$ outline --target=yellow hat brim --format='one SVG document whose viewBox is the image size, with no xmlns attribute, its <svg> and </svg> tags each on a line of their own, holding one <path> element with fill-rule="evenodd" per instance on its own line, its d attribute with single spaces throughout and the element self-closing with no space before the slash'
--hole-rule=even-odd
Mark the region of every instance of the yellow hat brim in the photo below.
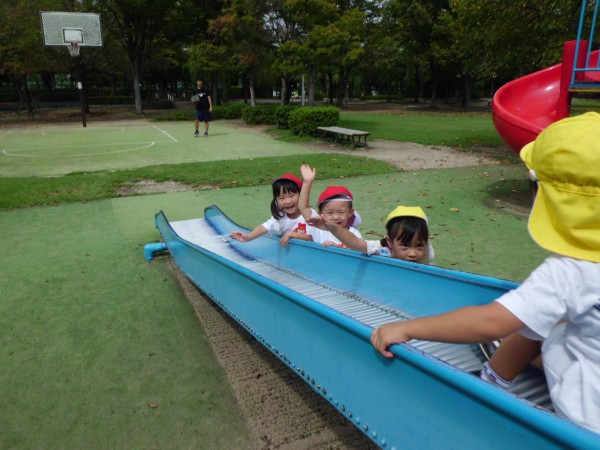
<svg viewBox="0 0 600 450">
<path fill-rule="evenodd" d="M 528 228 L 531 236 L 541 247 L 558 254 L 588 261 L 600 262 L 600 200 L 598 196 L 580 192 L 565 190 L 544 182 L 539 182 L 534 205 L 529 218 Z"/>
<path fill-rule="evenodd" d="M 425 213 L 421 207 L 415 207 L 399 206 L 390 212 L 385 221 L 385 226 L 391 220 L 398 217 L 417 217 L 427 221 L 427 217 Z"/>
</svg>

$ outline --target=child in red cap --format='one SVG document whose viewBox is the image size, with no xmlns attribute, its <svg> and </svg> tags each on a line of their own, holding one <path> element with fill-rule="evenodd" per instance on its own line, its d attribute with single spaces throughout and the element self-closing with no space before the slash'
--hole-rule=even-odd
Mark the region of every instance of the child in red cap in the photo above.
<svg viewBox="0 0 600 450">
<path fill-rule="evenodd" d="M 231 238 L 242 242 L 248 242 L 261 236 L 267 233 L 281 235 L 280 242 L 281 246 L 287 246 L 290 239 L 294 238 L 304 240 L 311 240 L 311 236 L 306 233 L 306 224 L 298 206 L 300 193 L 303 185 L 302 181 L 296 176 L 291 174 L 285 174 L 273 180 L 272 187 L 273 198 L 271 204 L 271 209 L 272 217 L 262 224 L 258 225 L 249 233 L 241 231 L 235 231 L 229 234 Z"/>
<path fill-rule="evenodd" d="M 344 186 L 329 186 L 319 196 L 317 205 L 318 213 L 308 206 L 309 204 L 310 191 L 316 175 L 316 169 L 311 169 L 307 164 L 301 165 L 301 170 L 304 180 L 300 195 L 299 207 L 305 219 L 312 217 L 319 216 L 323 221 L 333 223 L 337 226 L 346 229 L 358 238 L 362 238 L 360 233 L 354 226 L 360 225 L 360 216 L 353 210 L 353 197 L 350 191 Z M 308 227 L 308 232 L 311 236 L 313 241 L 323 244 L 323 247 L 332 246 L 346 247 L 332 232 L 314 227 Z"/>
<path fill-rule="evenodd" d="M 385 357 L 394 357 L 387 347 L 415 339 L 459 343 L 479 343 L 505 338 L 482 372 L 482 378 L 497 385 L 510 385 L 512 378 L 541 352 L 543 367 L 553 405 L 557 414 L 600 434 L 600 113 L 590 112 L 583 115 L 567 118 L 550 125 L 536 139 L 521 150 L 520 156 L 539 185 L 528 223 L 529 233 L 538 245 L 553 253 L 520 286 L 488 304 L 463 308 L 439 315 L 383 325 L 372 333 L 371 343 Z"/>
</svg>

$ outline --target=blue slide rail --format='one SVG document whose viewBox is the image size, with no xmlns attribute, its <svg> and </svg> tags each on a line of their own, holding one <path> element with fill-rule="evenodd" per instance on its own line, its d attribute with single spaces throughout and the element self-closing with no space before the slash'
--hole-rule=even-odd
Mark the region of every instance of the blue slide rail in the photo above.
<svg viewBox="0 0 600 450">
<path fill-rule="evenodd" d="M 391 346 L 396 358 L 386 359 L 376 353 L 369 342 L 371 328 L 283 285 L 274 282 L 234 262 L 187 241 L 176 235 L 163 213 L 159 211 L 154 220 L 171 255 L 184 274 L 243 327 L 381 448 L 540 448 L 600 448 L 600 437 L 512 395 L 408 345 Z M 265 236 L 248 243 L 230 242 L 239 252 L 299 274 L 309 279 L 362 295 L 416 316 L 432 314 L 468 304 L 479 304 L 490 301 L 517 284 L 489 277 L 375 257 L 367 257 L 351 251 L 333 249 L 323 250 L 318 244 L 295 241 L 289 248 L 280 247 L 277 239 Z M 222 236 L 241 228 L 214 206 L 205 209 L 205 220 Z"/>
</svg>

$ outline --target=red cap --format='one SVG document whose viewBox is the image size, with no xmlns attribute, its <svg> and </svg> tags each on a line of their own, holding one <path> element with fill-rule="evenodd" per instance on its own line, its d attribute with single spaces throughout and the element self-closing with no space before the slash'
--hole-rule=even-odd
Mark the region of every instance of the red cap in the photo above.
<svg viewBox="0 0 600 450">
<path fill-rule="evenodd" d="M 298 177 L 294 175 L 290 174 L 284 174 L 273 180 L 273 185 L 276 181 L 284 179 L 287 180 L 294 182 L 300 189 L 302 188 L 303 184 L 302 180 Z"/>
<path fill-rule="evenodd" d="M 346 187 L 342 186 L 328 186 L 320 195 L 318 199 L 317 208 L 324 202 L 335 197 L 341 197 L 351 201 L 354 199 L 351 193 Z"/>
</svg>

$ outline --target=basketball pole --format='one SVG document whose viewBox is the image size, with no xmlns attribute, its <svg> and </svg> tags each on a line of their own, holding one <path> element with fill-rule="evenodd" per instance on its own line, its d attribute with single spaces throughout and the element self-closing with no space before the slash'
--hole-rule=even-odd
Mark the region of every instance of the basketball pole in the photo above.
<svg viewBox="0 0 600 450">
<path fill-rule="evenodd" d="M 83 127 L 87 127 L 86 121 L 85 104 L 85 100 L 84 96 L 82 79 L 81 60 L 81 53 L 74 58 L 75 60 L 76 77 L 77 87 L 79 91 L 80 106 L 81 110 L 82 123 Z"/>
</svg>

